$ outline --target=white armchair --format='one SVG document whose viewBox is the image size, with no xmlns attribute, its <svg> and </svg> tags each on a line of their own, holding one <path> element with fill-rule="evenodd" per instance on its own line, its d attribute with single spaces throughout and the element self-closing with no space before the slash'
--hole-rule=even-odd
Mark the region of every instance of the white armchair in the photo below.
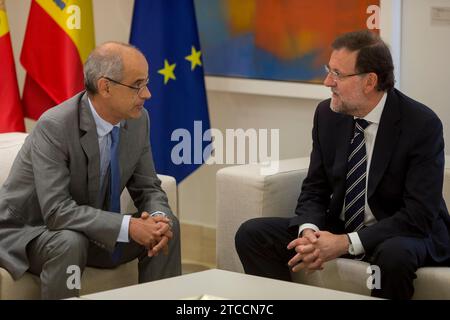
<svg viewBox="0 0 450 320">
<path fill-rule="evenodd" d="M 84 272 L 82 278 L 80 295 L 132 285 L 138 283 L 137 262 L 137 258 L 135 260 L 114 269 L 100 269 L 87 267 Z M 40 299 L 40 280 L 37 276 L 27 273 L 17 281 L 12 278 L 8 271 L 0 267 L 0 299 Z M 8 175 L 14 160 L 24 141 L 27 135 L 24 133 L 6 133 L 0 135 L 0 186 L 3 184 Z M 162 187 L 167 194 L 169 200 L 169 204 L 176 215 L 177 211 L 177 188 L 175 178 L 163 175 L 157 175 L 162 182 Z M 121 206 L 122 212 L 137 212 L 127 190 L 125 189 L 121 196 Z"/>
<path fill-rule="evenodd" d="M 248 219 L 259 217 L 292 217 L 294 213 L 303 180 L 306 176 L 310 158 L 297 158 L 279 161 L 279 169 L 277 173 L 269 175 L 261 175 L 261 165 L 256 164 L 228 167 L 217 171 L 217 245 L 216 249 L 217 259 L 217 268 L 237 272 L 244 272 L 235 248 L 234 237 L 236 232 L 241 224 Z M 366 283 L 369 276 L 367 272 L 368 263 L 347 259 L 339 258 L 334 261 L 327 263 L 324 270 L 308 276 L 301 272 L 293 274 L 294 281 L 305 284 L 361 294 L 370 295 L 370 291 L 367 287 Z M 450 299 L 450 267 L 425 267 L 418 270 L 415 282 L 415 293 L 413 299 Z M 450 202 L 450 168 L 446 168 L 443 193 L 448 205 Z"/>
</svg>

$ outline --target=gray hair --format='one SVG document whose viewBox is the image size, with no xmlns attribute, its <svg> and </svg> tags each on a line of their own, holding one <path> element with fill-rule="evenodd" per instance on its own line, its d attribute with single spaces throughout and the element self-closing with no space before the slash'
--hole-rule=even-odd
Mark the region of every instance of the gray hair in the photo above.
<svg viewBox="0 0 450 320">
<path fill-rule="evenodd" d="M 124 66 L 120 47 L 132 48 L 140 52 L 136 47 L 125 43 L 117 42 L 107 42 L 94 49 L 88 57 L 84 65 L 84 82 L 87 92 L 94 94 L 98 93 L 97 81 L 104 76 L 120 82 L 123 77 Z"/>
</svg>

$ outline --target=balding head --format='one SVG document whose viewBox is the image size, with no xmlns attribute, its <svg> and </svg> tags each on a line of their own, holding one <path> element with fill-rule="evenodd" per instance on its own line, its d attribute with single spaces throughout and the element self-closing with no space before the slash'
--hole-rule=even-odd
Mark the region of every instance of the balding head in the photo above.
<svg viewBox="0 0 450 320">
<path fill-rule="evenodd" d="M 128 57 L 134 55 L 143 55 L 137 48 L 129 44 L 118 42 L 114 42 L 107 42 L 100 45 L 92 51 L 84 65 L 84 81 L 86 90 L 92 94 L 96 94 L 98 91 L 97 81 L 102 77 L 107 77 L 118 81 L 122 81 L 124 72 L 124 57 Z"/>
</svg>

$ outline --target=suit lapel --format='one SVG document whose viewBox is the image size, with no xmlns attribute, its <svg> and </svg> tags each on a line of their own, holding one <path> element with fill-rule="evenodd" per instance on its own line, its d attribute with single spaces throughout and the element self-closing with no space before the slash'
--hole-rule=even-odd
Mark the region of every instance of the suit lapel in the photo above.
<svg viewBox="0 0 450 320">
<path fill-rule="evenodd" d="M 345 187 L 347 167 L 347 161 L 350 142 L 354 129 L 352 117 L 340 114 L 341 119 L 338 120 L 335 135 L 336 133 L 336 148 L 333 166 L 333 177 L 335 182 L 332 206 L 329 210 L 337 215 L 341 212 L 343 204 L 345 192 Z"/>
<path fill-rule="evenodd" d="M 349 116 L 344 115 L 340 115 L 341 118 L 338 123 L 336 130 L 337 137 L 336 141 L 337 145 L 334 163 L 333 166 L 333 173 L 334 177 L 340 179 L 338 182 L 338 190 L 339 190 L 345 187 L 345 180 L 347 168 L 347 164 L 348 152 L 351 139 L 354 131 L 353 118 Z"/>
<path fill-rule="evenodd" d="M 400 119 L 400 112 L 398 108 L 398 101 L 393 89 L 388 94 L 383 112 L 381 117 L 371 161 L 371 166 L 369 170 L 369 177 L 367 195 L 368 200 L 373 194 L 384 173 L 391 158 L 392 153 L 399 138 L 400 130 L 398 123 Z"/>
<path fill-rule="evenodd" d="M 84 94 L 81 100 L 80 109 L 80 130 L 82 131 L 80 141 L 82 147 L 88 159 L 88 185 L 89 203 L 93 205 L 97 204 L 100 186 L 100 155 L 98 141 L 98 137 L 95 122 L 89 106 L 87 94 Z"/>
</svg>

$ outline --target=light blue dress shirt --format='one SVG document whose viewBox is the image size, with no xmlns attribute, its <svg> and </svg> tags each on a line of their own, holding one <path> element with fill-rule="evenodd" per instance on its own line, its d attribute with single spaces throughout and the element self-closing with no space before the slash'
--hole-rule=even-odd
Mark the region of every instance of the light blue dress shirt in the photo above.
<svg viewBox="0 0 450 320">
<path fill-rule="evenodd" d="M 101 182 L 100 190 L 103 190 L 103 184 L 105 183 L 106 175 L 107 175 L 110 162 L 110 157 L 111 137 L 110 133 L 114 126 L 100 117 L 93 106 L 89 98 L 88 99 L 90 108 L 93 115 L 96 126 L 99 146 L 100 156 L 100 184 Z M 120 231 L 116 242 L 129 242 L 129 225 L 131 217 L 130 215 L 123 215 L 123 218 Z M 120 128 L 120 122 L 116 126 Z"/>
</svg>

